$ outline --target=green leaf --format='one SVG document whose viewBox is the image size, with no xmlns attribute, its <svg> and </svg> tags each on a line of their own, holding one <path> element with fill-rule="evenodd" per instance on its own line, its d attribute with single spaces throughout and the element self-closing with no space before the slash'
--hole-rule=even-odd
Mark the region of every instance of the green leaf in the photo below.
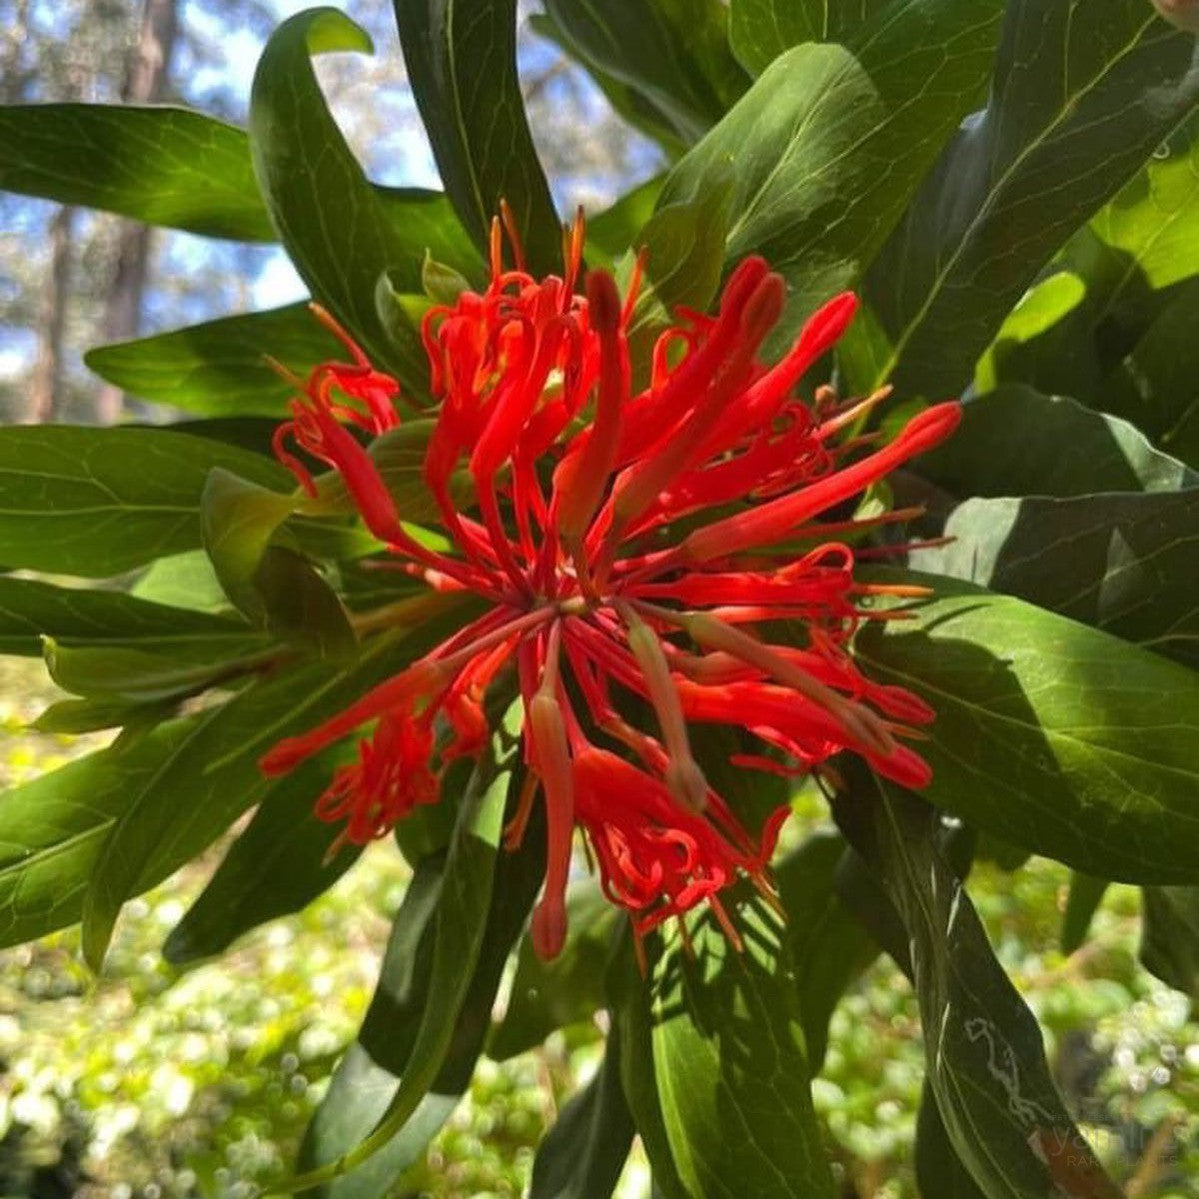
<svg viewBox="0 0 1199 1199">
<path fill-rule="evenodd" d="M 78 920 L 86 879 L 104 840 L 133 795 L 149 784 L 164 765 L 195 731 L 197 716 L 163 725 L 139 738 L 87 756 L 5 792 L 0 800 L 0 945 L 9 946 L 29 941 Z M 166 876 L 180 861 L 159 858 L 138 863 L 138 890 L 145 890 Z"/>
<path fill-rule="evenodd" d="M 820 1140 L 809 1088 L 810 1072 L 781 920 L 759 898 L 743 891 L 738 902 L 727 902 L 730 918 L 744 939 L 744 953 L 736 952 L 709 913 L 690 923 L 694 958 L 676 933 L 663 934 L 665 949 L 650 974 L 652 1061 L 669 1147 L 688 1196 L 832 1196 L 835 1188 Z"/>
<path fill-rule="evenodd" d="M 629 125 L 657 143 L 670 159 L 677 158 L 686 147 L 679 138 L 669 117 L 654 106 L 647 96 L 597 68 L 590 60 L 585 48 L 575 43 L 566 30 L 546 12 L 530 12 L 527 18 L 527 26 L 537 35 L 557 45 L 564 54 L 584 66 L 615 112 Z"/>
<path fill-rule="evenodd" d="M 885 8 L 889 0 L 732 0 L 730 26 L 732 48 L 738 59 L 752 74 L 758 75 L 785 51 L 804 42 L 823 41 L 844 42 L 852 40 L 855 34 Z"/>
<path fill-rule="evenodd" d="M 499 853 L 491 890 L 492 900 L 472 978 L 454 1022 L 450 1044 L 430 1089 L 403 1128 L 381 1150 L 349 1174 L 320 1189 L 321 1199 L 375 1199 L 421 1158 L 433 1136 L 469 1087 L 483 1045 L 505 965 L 541 884 L 544 871 L 544 825 L 539 814 L 531 821 L 519 851 Z M 435 921 L 410 968 L 415 978 L 409 996 L 420 995 L 420 1002 L 372 1004 L 356 1044 L 346 1057 L 346 1065 L 359 1064 L 343 1082 L 340 1068 L 311 1128 L 301 1160 L 311 1166 L 351 1149 L 368 1136 L 401 1086 L 403 1073 L 411 1065 L 415 1037 L 421 1025 L 441 924 Z M 374 1094 L 359 1089 L 363 1066 L 374 1083 Z"/>
<path fill-rule="evenodd" d="M 913 1162 L 918 1190 L 921 1196 L 939 1199 L 988 1199 L 987 1195 L 979 1188 L 955 1151 L 938 1110 L 935 1094 L 926 1077 L 922 1090 L 917 1120 Z"/>
<path fill-rule="evenodd" d="M 791 334 L 800 320 L 834 293 L 854 285 L 902 215 L 938 150 L 969 110 L 986 78 L 998 33 L 1001 0 L 979 0 L 966 6 L 956 0 L 901 0 L 864 28 L 852 51 L 837 45 L 805 44 L 788 51 L 767 68 L 743 99 L 669 174 L 660 205 L 701 198 L 711 173 L 732 166 L 735 186 L 725 262 L 734 262 L 749 254 L 762 254 L 787 280 L 792 292 L 780 336 Z"/>
<path fill-rule="evenodd" d="M 214 572 L 211 561 L 201 548 L 155 559 L 133 586 L 131 593 L 136 598 L 190 612 L 213 614 L 227 612 L 231 606 Z"/>
<path fill-rule="evenodd" d="M 664 175 L 657 175 L 628 192 L 608 208 L 594 215 L 587 215 L 587 259 L 607 259 L 610 264 L 628 250 L 639 248 L 642 242 L 642 231 L 651 218 L 664 181 Z"/>
<path fill-rule="evenodd" d="M 1141 961 L 1147 970 L 1172 987 L 1199 1001 L 1199 887 L 1148 887 L 1143 890 Z"/>
<path fill-rule="evenodd" d="M 281 738 L 305 730 L 342 708 L 432 646 L 445 631 L 446 618 L 429 619 L 413 631 L 402 628 L 367 645 L 353 663 L 342 667 L 320 662 L 270 674 L 241 691 L 228 702 L 183 721 L 186 731 L 149 769 L 120 787 L 119 819 L 103 821 L 100 841 L 91 846 L 91 868 L 83 910 L 83 950 L 93 968 L 100 967 L 121 905 L 148 885 L 144 880 L 154 869 L 158 879 L 211 843 L 240 814 L 261 800 L 269 785 L 257 766 L 260 756 Z"/>
<path fill-rule="evenodd" d="M 1199 666 L 1199 606 L 1191 584 L 1199 538 L 1195 517 L 1199 493 L 1192 491 L 1170 494 L 1106 494 L 1065 499 L 1038 498 L 970 500 L 956 508 L 944 528 L 952 543 L 911 553 L 908 560 L 914 569 L 960 578 L 1030 602 L 1191 665 Z"/>
<path fill-rule="evenodd" d="M 395 919 L 376 988 L 358 1039 L 350 1046 L 334 1072 L 328 1090 L 308 1128 L 300 1152 L 300 1166 L 307 1169 L 358 1144 L 377 1123 L 394 1094 L 411 1051 L 427 1000 L 438 906 L 441 897 L 446 865 L 444 853 L 419 861 Z M 409 1126 L 409 1135 L 432 1137 L 459 1102 L 459 1094 L 427 1096 Z M 320 1199 L 354 1199 L 358 1172 L 320 1189 Z M 376 1170 L 389 1166 L 398 1150 L 387 1148 L 378 1156 Z M 402 1158 L 395 1163 L 403 1170 Z"/>
<path fill-rule="evenodd" d="M 362 847 L 344 842 L 337 844 L 343 830 L 340 825 L 319 821 L 312 812 L 315 799 L 324 790 L 335 762 L 327 754 L 302 765 L 294 774 L 270 787 L 249 824 L 231 845 L 202 892 L 171 931 L 162 949 L 167 961 L 178 968 L 221 953 L 241 936 L 264 923 L 297 911 L 322 894 L 356 862 Z"/>
<path fill-rule="evenodd" d="M 878 945 L 839 897 L 835 884 L 838 867 L 846 850 L 844 839 L 829 829 L 816 832 L 775 865 L 774 872 L 782 905 L 788 915 L 783 939 L 794 968 L 794 980 L 811 1074 L 818 1074 L 826 1054 L 829 1021 L 846 988 L 878 957 Z"/>
<path fill-rule="evenodd" d="M 141 398 L 207 416 L 219 417 L 265 415 L 286 418 L 286 402 L 296 389 L 266 364 L 269 355 L 303 378 L 320 362 L 345 358 L 345 350 L 302 302 L 281 308 L 220 319 L 139 339 L 96 347 L 84 355 L 86 365 L 104 379 Z"/>
<path fill-rule="evenodd" d="M 152 727 L 174 714 L 178 706 L 176 700 L 140 702 L 102 697 L 61 700 L 45 709 L 28 727 L 44 733 L 74 735 L 121 727 L 129 731 Z"/>
<path fill-rule="evenodd" d="M 709 305 L 719 286 L 732 190 L 731 178 L 723 176 L 710 179 L 704 197 L 660 208 L 642 229 L 637 248 L 645 248 L 643 283 L 629 325 L 630 350 L 635 378 L 647 380 L 653 346 L 659 334 L 673 322 L 674 309 L 683 305 L 703 312 Z M 621 263 L 617 282 L 626 287 L 637 255 L 630 249 Z"/>
<path fill-rule="evenodd" d="M 540 1044 L 555 1029 L 588 1020 L 604 1005 L 601 965 L 608 955 L 617 921 L 616 911 L 594 881 L 576 882 L 567 893 L 568 938 L 560 955 L 548 963 L 539 958 L 527 937 L 522 941 L 507 1009 L 502 1020 L 492 1031 L 486 1048 L 490 1057 L 503 1061 Z"/>
<path fill-rule="evenodd" d="M 611 1000 L 612 1026 L 618 1037 L 619 1067 L 622 1090 L 652 1169 L 653 1193 L 663 1199 L 695 1199 L 680 1176 L 666 1129 L 654 1065 L 652 995 L 635 957 L 630 933 L 622 938 L 620 951 L 610 964 L 605 981 Z"/>
<path fill-rule="evenodd" d="M 51 636 L 60 647 L 90 645 L 118 646 L 168 654 L 177 650 L 213 648 L 218 654 L 231 644 L 242 642 L 253 633 L 239 620 L 152 603 L 118 591 L 63 587 L 28 579 L 0 577 L 0 654 L 34 656 L 43 653 L 41 637 Z"/>
<path fill-rule="evenodd" d="M 957 392 L 969 381 L 974 364 L 1016 302 L 1067 237 L 1126 182 L 1194 103 L 1197 85 L 1191 74 L 1194 39 L 1170 30 L 1142 0 L 1086 0 L 1047 7 L 1038 0 L 1014 0 L 1008 6 L 987 109 L 964 123 L 919 191 L 868 280 L 868 295 L 895 348 L 876 381 L 892 376 L 902 393 L 936 397 Z"/>
<path fill-rule="evenodd" d="M 476 246 L 486 253 L 491 222 L 503 198 L 511 208 L 531 271 L 539 275 L 562 269 L 560 223 L 530 135 L 517 76 L 515 44 L 516 0 L 496 0 L 483 6 L 460 0 L 394 0 L 402 48 L 412 89 L 449 199 Z"/>
<path fill-rule="evenodd" d="M 251 619 L 281 639 L 309 647 L 326 657 L 350 656 L 356 651 L 357 639 L 346 612 L 335 592 L 310 562 L 287 546 L 271 544 L 282 524 L 303 501 L 297 493 L 282 494 L 255 485 L 219 468 L 210 474 L 202 497 L 201 517 L 205 549 L 228 597 Z"/>
<path fill-rule="evenodd" d="M 900 915 L 909 941 L 914 984 L 919 1003 L 929 1083 L 952 1148 L 982 1193 L 992 1199 L 1045 1199 L 1055 1185 L 1067 1194 L 1118 1199 L 1120 1192 L 1103 1172 L 1071 1118 L 1054 1085 L 1045 1056 L 1039 1026 L 995 958 L 969 896 L 938 850 L 939 820 L 936 813 L 914 795 L 873 779 L 865 766 L 853 760 L 846 769 L 853 789 L 834 804 L 837 817 L 850 842 L 865 856 Z"/>
<path fill-rule="evenodd" d="M 528 859 L 538 849 L 536 838 L 527 842 L 514 878 L 497 870 L 497 860 L 511 867 L 512 857 L 499 857 L 499 843 L 517 757 L 498 734 L 492 751 L 473 769 L 449 852 L 437 915 L 425 1000 L 411 1049 L 402 1065 L 402 1074 L 372 1126 L 354 1128 L 357 1144 L 328 1143 L 318 1148 L 322 1158 L 331 1150 L 335 1157 L 284 1183 L 289 1192 L 332 1183 L 328 1195 L 346 1199 L 378 1195 L 422 1150 L 432 1134 L 424 1120 L 430 1103 L 451 1094 L 455 1102 L 466 1086 L 489 1024 L 489 1014 L 504 963 L 540 885 L 540 875 Z M 468 1036 L 469 1062 L 454 1058 Z M 442 1071 L 453 1071 L 454 1085 L 447 1085 Z"/>
<path fill-rule="evenodd" d="M 914 619 L 866 628 L 855 641 L 855 656 L 874 679 L 911 688 L 930 703 L 938 715 L 919 751 L 934 769 L 926 794 L 929 801 L 964 818 L 974 827 L 1098 876 L 1136 882 L 1186 882 L 1199 867 L 1199 816 L 1194 801 L 1199 760 L 1199 679 L 1194 672 L 1104 633 L 1020 601 L 958 582 L 912 572 L 901 577 L 933 587 L 937 597 L 914 610 Z"/>
<path fill-rule="evenodd" d="M 1071 875 L 1066 907 L 1063 916 L 1060 937 L 1060 949 L 1063 954 L 1071 955 L 1085 943 L 1093 919 L 1110 884 L 1107 880 L 1073 871 Z"/>
<path fill-rule="evenodd" d="M 1199 484 L 1199 474 L 1153 447 L 1135 427 L 1122 420 L 1092 411 L 1069 398 L 1045 396 L 1023 385 L 1009 385 L 965 403 L 962 424 L 947 442 L 919 459 L 917 472 L 957 496 L 1084 496 L 1096 492 L 1170 492 Z"/>
<path fill-rule="evenodd" d="M 620 1076 L 620 1037 L 618 1028 L 614 1026 L 609 1035 L 605 1056 L 595 1076 L 562 1107 L 555 1122 L 541 1142 L 533 1162 L 529 1199 L 607 1199 L 614 1191 L 628 1156 L 636 1130 L 623 1093 Z"/>
<path fill-rule="evenodd" d="M 372 51 L 369 37 L 338 9 L 320 8 L 298 14 L 279 26 L 269 40 L 258 65 L 251 94 L 249 132 L 255 170 L 272 219 L 293 262 L 314 295 L 356 336 L 378 367 L 397 371 L 407 363 L 396 351 L 375 310 L 375 284 L 385 271 L 398 272 L 403 291 L 419 291 L 421 263 L 427 248 L 441 261 L 473 271 L 453 230 L 453 218 L 440 194 L 416 192 L 386 195 L 369 183 L 326 107 L 309 55 L 336 50 Z M 420 388 L 424 378 L 403 381 Z"/>
<path fill-rule="evenodd" d="M 110 576 L 164 556 L 200 546 L 200 498 L 209 470 L 222 468 L 268 487 L 285 484 L 289 476 L 275 463 L 255 454 L 181 433 L 147 428 L 88 428 L 49 425 L 0 429 L 0 561 L 9 566 L 87 577 Z"/>
<path fill-rule="evenodd" d="M 200 113 L 178 107 L 83 104 L 10 105 L 0 108 L 0 189 L 111 211 L 154 225 L 162 225 L 204 235 L 246 241 L 272 242 L 276 238 L 254 180 L 245 131 Z"/>
<path fill-rule="evenodd" d="M 728 44 L 728 11 L 718 0 L 547 0 L 546 11 L 587 66 L 633 90 L 668 120 L 674 133 L 685 143 L 694 143 L 727 112 L 749 85 L 748 77 L 733 57 Z"/>
<path fill-rule="evenodd" d="M 222 641 L 152 650 L 103 645 L 61 646 L 52 638 L 45 638 L 44 652 L 47 669 L 54 682 L 65 691 L 80 696 L 142 704 L 182 698 L 245 675 L 273 657 L 270 640 L 250 633 Z"/>
</svg>

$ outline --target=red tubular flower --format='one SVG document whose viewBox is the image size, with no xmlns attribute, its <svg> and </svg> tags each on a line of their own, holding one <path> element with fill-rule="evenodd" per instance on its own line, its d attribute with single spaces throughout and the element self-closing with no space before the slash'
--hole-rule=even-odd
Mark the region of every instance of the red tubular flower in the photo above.
<svg viewBox="0 0 1199 1199">
<path fill-rule="evenodd" d="M 765 871 L 787 807 L 753 838 L 708 783 L 692 752 L 692 727 L 714 722 L 742 729 L 747 745 L 735 761 L 748 768 L 802 775 L 844 749 L 860 754 L 880 773 L 912 788 L 926 785 L 930 769 L 903 740 L 934 715 L 916 695 L 866 679 L 847 648 L 862 622 L 895 616 L 862 605 L 872 592 L 915 593 L 854 582 L 854 551 L 839 536 L 912 514 L 820 521 L 902 463 L 948 437 L 961 417 L 957 403 L 940 404 L 917 415 L 892 442 L 855 457 L 873 438 L 842 443 L 840 433 L 887 393 L 841 406 L 825 387 L 810 407 L 794 395 L 798 382 L 848 327 L 857 303 L 851 294 L 838 295 L 807 322 L 791 350 L 772 368 L 757 353 L 782 311 L 784 283 L 760 258 L 747 259 L 730 276 L 715 316 L 687 313 L 657 341 L 649 386 L 633 392 L 627 339 L 637 281 L 622 302 L 610 275 L 593 270 L 577 294 L 583 228 L 574 228 L 565 276 L 540 279 L 503 267 L 498 222 L 493 229 L 491 285 L 430 312 L 422 329 L 439 409 L 423 469 L 456 550 L 434 553 L 409 538 L 373 461 L 345 424 L 374 435 L 394 425 L 394 381 L 376 371 L 343 333 L 354 362 L 317 367 L 275 442 L 280 456 L 310 488 L 304 466 L 286 450 L 287 437 L 340 471 L 368 526 L 433 587 L 467 589 L 489 600 L 490 609 L 420 660 L 318 728 L 278 744 L 261 763 L 275 775 L 373 720 L 377 723 L 356 764 L 341 769 L 316 807 L 320 818 L 346 820 L 346 836 L 357 843 L 382 835 L 416 805 L 434 801 L 443 765 L 486 744 L 485 694 L 514 672 L 524 708 L 524 752 L 530 777 L 506 840 L 518 842 L 539 786 L 548 812 L 547 886 L 533 916 L 533 944 L 547 958 L 560 950 L 566 932 L 564 899 L 575 827 L 585 830 L 608 898 L 629 910 L 637 935 L 706 903 L 737 942 L 719 892 L 741 877 L 770 893 Z M 449 482 L 464 460 L 476 487 L 477 509 L 456 508 Z M 620 696 L 640 697 L 653 709 L 656 729 L 640 729 L 620 715 Z M 772 644 L 764 629 L 788 620 L 802 644 Z"/>
</svg>

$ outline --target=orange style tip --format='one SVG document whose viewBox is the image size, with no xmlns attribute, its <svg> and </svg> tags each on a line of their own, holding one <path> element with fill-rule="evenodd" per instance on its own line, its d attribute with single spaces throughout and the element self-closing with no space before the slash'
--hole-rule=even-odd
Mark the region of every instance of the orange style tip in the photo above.
<svg viewBox="0 0 1199 1199">
<path fill-rule="evenodd" d="M 542 961 L 550 962 L 558 957 L 564 946 L 567 929 L 567 918 L 563 897 L 559 895 L 545 895 L 534 910 L 531 925 L 531 938 L 534 950 Z"/>
<path fill-rule="evenodd" d="M 586 291 L 591 327 L 601 334 L 614 332 L 619 328 L 621 319 L 621 301 L 614 279 L 606 270 L 591 270 L 586 276 Z"/>
</svg>

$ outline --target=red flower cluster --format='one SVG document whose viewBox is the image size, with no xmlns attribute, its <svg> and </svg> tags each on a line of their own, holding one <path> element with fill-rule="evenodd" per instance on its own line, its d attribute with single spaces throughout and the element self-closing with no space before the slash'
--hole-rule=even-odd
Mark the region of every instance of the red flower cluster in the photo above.
<svg viewBox="0 0 1199 1199">
<path fill-rule="evenodd" d="M 881 449 L 869 438 L 836 440 L 880 395 L 843 406 L 824 388 L 811 408 L 793 395 L 798 381 L 849 325 L 856 307 L 852 294 L 839 295 L 809 320 L 791 350 L 773 367 L 759 361 L 759 347 L 782 313 L 784 282 L 756 257 L 733 271 L 714 317 L 688 311 L 655 343 L 649 386 L 633 393 L 628 338 L 637 281 L 622 301 L 611 275 L 593 269 L 576 295 L 583 231 L 576 226 L 564 278 L 535 279 L 522 268 L 504 270 L 496 226 L 490 287 L 430 312 L 423 328 L 439 409 L 423 472 L 458 552 L 435 553 L 411 539 L 371 458 L 342 422 L 376 435 L 395 424 L 396 382 L 376 371 L 346 336 L 353 363 L 316 368 L 275 447 L 308 488 L 312 479 L 283 443 L 287 437 L 339 470 L 371 532 L 436 587 L 468 590 L 490 603 L 485 614 L 322 726 L 278 744 L 262 761 L 276 775 L 370 721 L 377 722 L 356 763 L 341 769 L 316 808 L 323 820 L 345 819 L 352 842 L 381 836 L 416 806 L 437 800 L 439 770 L 455 756 L 480 753 L 489 734 L 482 703 L 488 689 L 513 661 L 524 709 L 523 748 L 529 779 L 508 838 L 518 842 L 538 787 L 547 806 L 547 881 L 532 922 L 535 947 L 547 958 L 559 952 L 566 934 L 565 894 L 575 825 L 586 831 L 607 896 L 630 911 L 638 935 L 706 901 L 736 942 L 718 893 L 741 876 L 761 886 L 786 807 L 753 838 L 708 783 L 691 750 L 700 725 L 731 725 L 752 735 L 762 750 L 736 759 L 747 768 L 802 774 L 845 748 L 863 756 L 879 773 L 914 788 L 928 783 L 929 767 L 901 739 L 934 715 L 914 694 L 865 679 L 845 647 L 862 620 L 883 618 L 859 606 L 871 587 L 853 581 L 854 551 L 835 538 L 870 522 L 817 519 L 951 433 L 961 416 L 956 403 L 928 408 Z M 648 702 L 657 725 L 649 732 L 622 716 L 621 694 Z M 477 497 L 468 512 L 455 505 L 450 482 L 465 460 Z M 801 646 L 772 644 L 766 631 L 781 621 Z"/>
</svg>

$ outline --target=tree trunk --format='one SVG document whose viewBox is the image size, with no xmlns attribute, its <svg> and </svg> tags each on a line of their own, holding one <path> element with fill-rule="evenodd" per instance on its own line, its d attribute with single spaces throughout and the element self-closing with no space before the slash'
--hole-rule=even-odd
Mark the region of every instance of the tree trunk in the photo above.
<svg viewBox="0 0 1199 1199">
<path fill-rule="evenodd" d="M 51 266 L 44 286 L 38 314 L 38 347 L 36 359 L 30 379 L 25 419 L 27 423 L 44 423 L 54 419 L 59 409 L 59 392 L 63 378 L 62 347 L 67 305 L 69 296 L 73 249 L 72 237 L 75 208 L 63 205 L 59 208 L 49 223 L 48 232 L 51 244 Z"/>
<path fill-rule="evenodd" d="M 122 221 L 119 227 L 113 276 L 105 307 L 103 333 L 105 341 L 118 341 L 135 337 L 140 331 L 143 301 L 151 253 L 152 229 L 138 222 Z M 144 0 L 138 39 L 128 65 L 122 98 L 126 103 L 151 103 L 161 99 L 166 86 L 178 28 L 178 0 Z M 124 403 L 124 392 L 107 383 L 99 391 L 96 403 L 97 419 L 102 423 L 112 423 L 119 419 Z"/>
</svg>

